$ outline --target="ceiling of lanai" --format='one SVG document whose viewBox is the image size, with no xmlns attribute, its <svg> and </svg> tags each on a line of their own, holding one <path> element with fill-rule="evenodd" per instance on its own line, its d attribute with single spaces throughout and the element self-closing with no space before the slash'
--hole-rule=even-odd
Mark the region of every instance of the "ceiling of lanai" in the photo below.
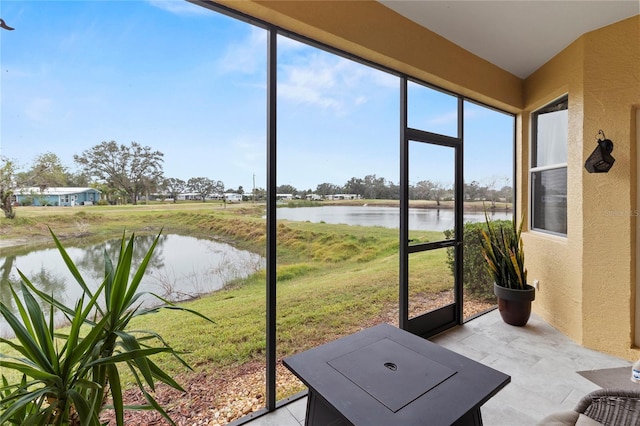
<svg viewBox="0 0 640 426">
<path fill-rule="evenodd" d="M 424 0 L 377 0 L 389 8 L 507 71 L 524 79 L 583 34 L 640 13 L 640 0 L 602 0 L 598 1 L 568 0 L 556 0 L 536 1 L 514 0 L 489 1 L 479 0 L 464 1 L 460 0 L 438 1 Z"/>
</svg>

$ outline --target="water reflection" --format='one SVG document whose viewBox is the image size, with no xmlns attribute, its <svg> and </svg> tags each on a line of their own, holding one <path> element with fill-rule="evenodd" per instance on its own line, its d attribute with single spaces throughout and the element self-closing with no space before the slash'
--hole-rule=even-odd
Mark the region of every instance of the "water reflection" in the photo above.
<svg viewBox="0 0 640 426">
<path fill-rule="evenodd" d="M 9 289 L 9 284 L 15 286 L 16 283 L 11 279 L 11 274 L 15 260 L 15 256 L 5 256 L 1 266 L 0 267 L 0 275 L 1 279 L 0 284 L 0 301 L 6 306 L 13 308 L 13 303 L 10 290 Z"/>
<path fill-rule="evenodd" d="M 183 300 L 220 289 L 227 283 L 235 279 L 243 278 L 263 268 L 265 263 L 261 256 L 247 251 L 239 250 L 230 245 L 208 240 L 171 234 L 161 236 L 140 286 L 139 291 L 151 292 L 172 300 Z M 0 298 L 4 304 L 14 309 L 9 283 L 17 289 L 20 281 L 17 268 L 38 288 L 49 294 L 53 294 L 64 303 L 71 307 L 84 293 L 67 268 L 57 249 L 38 250 L 22 255 L 11 254 L 11 249 L 3 249 L 4 259 L 1 267 Z M 105 250 L 112 260 L 116 263 L 120 249 L 120 238 L 87 247 L 65 247 L 90 289 L 96 290 L 104 278 L 104 260 Z M 135 271 L 154 240 L 154 235 L 136 237 L 134 248 L 133 271 Z M 6 323 L 0 319 L 0 336 L 5 336 L 8 332 Z"/>
<path fill-rule="evenodd" d="M 316 223 L 323 222 L 333 224 L 340 224 L 370 226 L 379 226 L 389 228 L 399 228 L 399 208 L 393 207 L 358 206 L 320 206 L 318 207 L 283 208 L 277 209 L 277 218 L 295 221 L 307 221 Z M 427 209 L 409 208 L 409 230 L 443 231 L 454 227 L 454 211 L 450 209 Z M 484 212 L 465 212 L 463 222 L 475 222 L 484 221 Z M 490 214 L 492 219 L 502 219 L 509 220 L 513 217 L 511 211 L 497 211 Z"/>
<path fill-rule="evenodd" d="M 82 275 L 87 279 L 89 275 L 93 280 L 101 282 L 104 277 L 104 265 L 105 253 L 115 264 L 121 249 L 121 239 L 114 239 L 92 246 L 82 248 L 77 254 L 77 259 L 72 257 L 78 269 L 88 275 Z M 169 234 L 160 236 L 152 257 L 147 267 L 150 272 L 164 267 L 164 255 L 165 247 L 169 238 L 174 236 Z M 141 262 L 155 238 L 154 234 L 144 236 L 136 236 L 136 241 L 134 245 L 133 258 L 137 265 Z M 52 251 L 57 254 L 57 250 Z"/>
<path fill-rule="evenodd" d="M 10 289 L 10 285 L 18 291 L 20 279 L 17 273 L 13 268 L 16 261 L 16 256 L 5 256 L 0 269 L 1 280 L 0 283 L 0 300 L 4 305 L 10 307 L 14 313 L 16 309 Z M 32 283 L 40 289 L 48 294 L 60 294 L 64 292 L 66 287 L 64 279 L 43 267 L 38 270 L 34 270 L 32 276 L 28 277 Z M 41 301 L 41 307 L 48 312 L 48 305 Z"/>
</svg>

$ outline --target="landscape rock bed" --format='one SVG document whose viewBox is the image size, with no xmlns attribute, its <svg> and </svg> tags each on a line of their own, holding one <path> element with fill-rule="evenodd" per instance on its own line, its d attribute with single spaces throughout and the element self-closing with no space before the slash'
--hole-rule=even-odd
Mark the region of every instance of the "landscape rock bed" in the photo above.
<svg viewBox="0 0 640 426">
<path fill-rule="evenodd" d="M 178 426 L 222 426 L 247 415 L 265 408 L 265 376 L 264 365 L 260 363 L 250 363 L 235 367 L 221 376 L 204 372 L 183 374 L 178 376 L 177 380 L 187 392 L 183 393 L 162 384 L 157 387 L 154 395 L 156 399 Z M 278 361 L 276 372 L 278 397 L 291 396 L 304 389 L 304 385 Z M 169 423 L 157 413 L 152 411 L 126 411 L 124 421 L 126 425 L 166 425 Z M 424 312 L 453 300 L 453 291 L 447 291 L 423 297 L 419 302 L 414 300 L 414 308 Z M 467 318 L 492 308 L 493 303 L 471 300 L 465 300 L 464 317 Z M 372 318 L 370 326 L 385 321 L 397 326 L 398 311 L 397 306 L 377 318 Z M 133 389 L 124 393 L 125 404 L 133 405 L 146 403 L 139 390 Z M 111 411 L 107 410 L 101 420 L 111 426 L 116 424 Z"/>
</svg>

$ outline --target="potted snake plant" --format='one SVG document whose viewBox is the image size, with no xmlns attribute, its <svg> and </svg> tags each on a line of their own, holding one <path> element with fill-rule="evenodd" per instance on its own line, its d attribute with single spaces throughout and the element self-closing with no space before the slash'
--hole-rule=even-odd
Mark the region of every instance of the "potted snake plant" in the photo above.
<svg viewBox="0 0 640 426">
<path fill-rule="evenodd" d="M 503 320 L 508 324 L 516 326 L 524 326 L 528 322 L 531 311 L 531 304 L 535 297 L 535 289 L 527 283 L 527 271 L 524 265 L 525 259 L 521 234 L 523 220 L 517 227 L 515 219 L 509 222 L 501 222 L 497 224 L 490 220 L 485 209 L 486 229 L 481 230 L 481 236 L 482 254 L 486 261 L 487 269 L 494 282 L 494 293 L 497 297 L 499 311 Z"/>
</svg>

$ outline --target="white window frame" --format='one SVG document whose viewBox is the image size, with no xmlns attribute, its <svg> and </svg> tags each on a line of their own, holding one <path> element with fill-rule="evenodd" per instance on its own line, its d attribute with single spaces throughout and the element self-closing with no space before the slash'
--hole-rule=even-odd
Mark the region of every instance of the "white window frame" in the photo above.
<svg viewBox="0 0 640 426">
<path fill-rule="evenodd" d="M 553 230 L 547 229 L 543 227 L 535 226 L 536 221 L 535 212 L 536 214 L 535 197 L 534 190 L 535 192 L 534 175 L 537 173 L 552 170 L 567 170 L 567 162 L 547 164 L 541 166 L 535 165 L 537 157 L 537 153 L 538 115 L 555 106 L 563 103 L 567 104 L 568 111 L 568 94 L 564 95 L 550 102 L 532 113 L 530 122 L 531 124 L 529 178 L 529 188 L 530 192 L 529 203 L 529 209 L 530 213 L 529 224 L 531 230 L 556 235 L 562 237 L 567 237 L 568 228 L 566 210 L 565 213 L 565 232 L 560 232 Z M 568 185 L 564 193 L 568 192 Z M 568 130 L 567 132 L 567 145 L 568 143 Z"/>
</svg>

